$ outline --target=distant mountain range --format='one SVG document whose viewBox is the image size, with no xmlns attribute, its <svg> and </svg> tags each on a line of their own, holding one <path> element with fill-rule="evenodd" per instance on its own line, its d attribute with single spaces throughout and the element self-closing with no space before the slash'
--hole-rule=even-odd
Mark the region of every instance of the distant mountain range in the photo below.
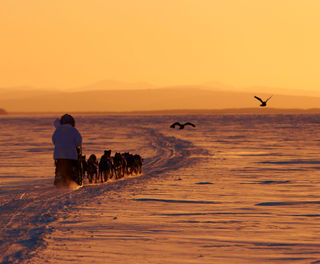
<svg viewBox="0 0 320 264">
<path fill-rule="evenodd" d="M 0 106 L 10 112 L 112 112 L 135 111 L 179 110 L 190 109 L 197 110 L 204 109 L 211 110 L 253 108 L 262 109 L 259 105 L 260 103 L 254 97 L 255 94 L 262 98 L 266 98 L 273 94 L 234 91 L 224 90 L 220 87 L 194 86 L 188 86 L 157 88 L 146 84 L 138 83 L 133 85 L 114 82 L 113 84 L 109 82 L 101 82 L 91 86 L 75 89 L 71 92 L 60 91 L 56 90 L 46 90 L 27 88 L 14 88 L 0 89 Z M 308 109 L 320 107 L 320 97 L 304 96 L 296 96 L 274 93 L 272 98 L 268 103 L 268 108 L 291 109 Z"/>
</svg>

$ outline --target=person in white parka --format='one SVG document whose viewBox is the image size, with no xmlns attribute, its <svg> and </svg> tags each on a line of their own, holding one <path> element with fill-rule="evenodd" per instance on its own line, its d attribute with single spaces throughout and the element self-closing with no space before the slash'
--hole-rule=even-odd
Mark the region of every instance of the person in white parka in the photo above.
<svg viewBox="0 0 320 264">
<path fill-rule="evenodd" d="M 54 122 L 56 129 L 52 136 L 52 141 L 55 147 L 54 150 L 54 158 L 56 167 L 54 184 L 57 186 L 64 185 L 70 185 L 71 181 L 76 181 L 76 179 L 78 156 L 77 148 L 81 148 L 82 142 L 82 137 L 78 130 L 75 127 L 75 121 L 73 117 L 68 114 L 64 114 L 60 119 L 56 119 Z"/>
</svg>

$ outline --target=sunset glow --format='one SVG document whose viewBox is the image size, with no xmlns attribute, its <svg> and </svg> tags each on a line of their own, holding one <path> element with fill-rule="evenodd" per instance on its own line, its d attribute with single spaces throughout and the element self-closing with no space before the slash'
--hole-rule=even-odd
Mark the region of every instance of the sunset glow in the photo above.
<svg viewBox="0 0 320 264">
<path fill-rule="evenodd" d="M 1 2 L 0 17 L 0 29 L 2 40 L 0 44 L 0 87 L 29 86 L 48 88 L 67 89 L 84 86 L 105 79 L 129 82 L 145 82 L 160 86 L 192 84 L 202 84 L 215 81 L 236 87 L 264 86 L 316 91 L 320 85 L 318 66 L 320 59 L 320 21 L 318 17 L 320 9 L 320 2 L 316 0 L 264 0 L 260 1 L 252 0 L 200 0 L 164 0 L 160 1 L 140 0 L 121 0 L 117 1 L 101 0 L 61 0 L 53 1 L 31 0 L 5 0 Z"/>
<path fill-rule="evenodd" d="M 0 9 L 0 223 L 0 263 L 64 264 L 75 263 L 159 264 L 202 263 L 228 264 L 267 264 L 320 263 L 319 239 L 320 171 L 319 145 L 320 139 L 320 0 L 1 0 Z"/>
</svg>

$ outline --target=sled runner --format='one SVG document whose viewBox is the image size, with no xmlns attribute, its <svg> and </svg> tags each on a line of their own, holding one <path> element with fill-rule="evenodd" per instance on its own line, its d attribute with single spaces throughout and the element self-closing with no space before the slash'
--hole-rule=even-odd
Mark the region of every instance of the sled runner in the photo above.
<svg viewBox="0 0 320 264">
<path fill-rule="evenodd" d="M 81 147 L 78 147 L 77 150 L 78 155 L 77 166 L 75 181 L 76 181 L 78 185 L 82 186 L 83 185 L 84 173 L 83 160 L 82 151 Z"/>
</svg>

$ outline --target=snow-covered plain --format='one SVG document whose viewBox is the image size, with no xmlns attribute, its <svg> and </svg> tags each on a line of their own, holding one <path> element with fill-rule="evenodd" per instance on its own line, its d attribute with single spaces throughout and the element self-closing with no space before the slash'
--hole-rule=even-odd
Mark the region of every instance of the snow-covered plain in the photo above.
<svg viewBox="0 0 320 264">
<path fill-rule="evenodd" d="M 52 156 L 53 148 L 51 141 L 55 116 L 0 116 L 0 263 L 7 263 L 182 263 L 308 263 L 313 264 L 320 263 L 320 115 L 229 115 L 129 116 L 75 115 L 77 127 L 84 137 L 83 153 L 88 156 L 93 153 L 100 157 L 105 149 L 139 154 L 144 157 L 143 175 L 101 184 L 86 184 L 80 189 L 56 189 L 53 185 L 54 168 Z M 175 121 L 189 121 L 196 124 L 196 128 L 188 127 L 182 130 L 168 128 Z"/>
</svg>

